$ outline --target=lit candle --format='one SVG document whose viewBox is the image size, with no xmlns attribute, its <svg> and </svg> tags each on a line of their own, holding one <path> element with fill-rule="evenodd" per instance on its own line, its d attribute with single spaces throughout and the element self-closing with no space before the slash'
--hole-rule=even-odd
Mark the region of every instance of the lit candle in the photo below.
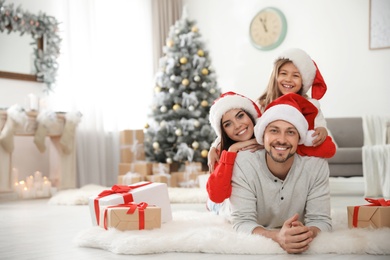
<svg viewBox="0 0 390 260">
<path fill-rule="evenodd" d="M 26 199 L 30 198 L 30 190 L 26 187 L 24 187 L 22 192 L 22 196 L 25 200 Z"/>
<path fill-rule="evenodd" d="M 34 183 L 34 177 L 31 175 L 26 178 L 27 187 L 30 189 L 33 187 Z"/>
<path fill-rule="evenodd" d="M 40 171 L 36 171 L 34 174 L 35 183 L 36 182 L 41 182 L 42 180 L 42 173 Z"/>
</svg>

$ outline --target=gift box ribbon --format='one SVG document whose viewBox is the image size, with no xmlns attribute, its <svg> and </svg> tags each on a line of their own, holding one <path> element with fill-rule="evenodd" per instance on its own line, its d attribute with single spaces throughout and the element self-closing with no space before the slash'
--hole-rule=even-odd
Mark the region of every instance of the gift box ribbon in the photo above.
<svg viewBox="0 0 390 260">
<path fill-rule="evenodd" d="M 365 198 L 366 201 L 370 202 L 370 204 L 364 205 L 363 206 L 390 206 L 390 200 L 386 200 L 383 198 L 375 199 L 369 198 Z M 355 206 L 354 208 L 352 225 L 356 228 L 357 227 L 358 219 L 358 215 L 359 209 L 361 206 Z"/>
<path fill-rule="evenodd" d="M 145 228 L 145 207 L 146 209 L 148 205 L 146 202 L 142 202 L 138 204 L 134 203 L 124 204 L 121 204 L 113 206 L 109 206 L 105 209 L 104 216 L 104 227 L 107 231 L 107 213 L 109 208 L 120 208 L 125 207 L 130 209 L 127 212 L 127 214 L 134 214 L 134 213 L 138 208 L 139 216 L 139 230 L 141 230 Z"/>
<path fill-rule="evenodd" d="M 100 193 L 94 200 L 94 207 L 97 224 L 98 226 L 100 222 L 100 218 L 99 199 L 114 194 L 119 194 L 123 196 L 124 204 L 128 203 L 133 202 L 133 197 L 131 193 L 128 193 L 131 191 L 137 188 L 145 186 L 150 184 L 153 182 L 147 182 L 137 185 L 116 185 L 112 186 L 111 190 L 105 190 Z"/>
</svg>

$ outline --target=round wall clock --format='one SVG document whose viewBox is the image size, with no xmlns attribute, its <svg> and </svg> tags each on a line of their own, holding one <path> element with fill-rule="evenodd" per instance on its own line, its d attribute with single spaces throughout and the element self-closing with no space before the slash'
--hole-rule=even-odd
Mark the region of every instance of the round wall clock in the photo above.
<svg viewBox="0 0 390 260">
<path fill-rule="evenodd" d="M 286 19 L 284 15 L 279 9 L 272 7 L 268 7 L 263 9 L 255 15 L 251 22 L 250 27 L 250 36 L 252 44 L 257 48 L 263 50 L 271 50 L 277 47 L 282 43 L 285 38 L 287 31 L 287 23 Z"/>
</svg>

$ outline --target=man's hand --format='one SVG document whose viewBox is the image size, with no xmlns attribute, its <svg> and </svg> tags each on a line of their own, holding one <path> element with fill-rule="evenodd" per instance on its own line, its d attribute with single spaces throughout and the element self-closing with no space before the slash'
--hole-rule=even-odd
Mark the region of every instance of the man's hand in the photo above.
<svg viewBox="0 0 390 260">
<path fill-rule="evenodd" d="M 303 225 L 298 219 L 298 213 L 293 216 L 285 221 L 282 227 L 279 232 L 276 236 L 274 240 L 279 243 L 279 244 L 286 252 L 291 253 L 301 253 L 305 251 L 309 248 L 309 245 L 315 236 L 316 236 L 317 232 L 313 232 L 310 228 Z"/>
</svg>

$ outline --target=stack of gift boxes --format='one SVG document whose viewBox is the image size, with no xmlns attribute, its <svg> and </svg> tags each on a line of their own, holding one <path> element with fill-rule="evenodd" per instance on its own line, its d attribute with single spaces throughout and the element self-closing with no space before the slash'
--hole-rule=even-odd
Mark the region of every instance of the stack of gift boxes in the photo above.
<svg viewBox="0 0 390 260">
<path fill-rule="evenodd" d="M 165 183 L 140 182 L 130 185 L 115 185 L 109 190 L 105 190 L 96 196 L 89 197 L 89 206 L 92 222 L 92 224 L 106 229 L 115 228 L 122 231 L 129 230 L 138 230 L 160 228 L 162 223 L 166 223 L 172 220 L 172 215 L 167 186 Z"/>
<path fill-rule="evenodd" d="M 170 187 L 183 187 L 187 188 L 192 187 L 198 187 L 198 176 L 208 173 L 203 168 L 202 163 L 198 162 L 188 162 L 188 161 L 181 165 L 174 163 L 170 164 L 166 163 L 150 162 L 146 160 L 144 149 L 144 133 L 142 129 L 137 129 L 135 130 L 124 130 L 120 132 L 120 157 L 118 183 L 128 185 L 138 182 L 143 181 L 157 182 L 166 183 Z"/>
<path fill-rule="evenodd" d="M 168 222 L 172 220 L 172 216 L 170 202 L 168 192 L 168 187 L 198 187 L 198 176 L 205 174 L 207 171 L 202 171 L 202 164 L 197 162 L 186 162 L 179 167 L 179 164 L 173 164 L 150 162 L 145 159 L 144 144 L 144 134 L 143 130 L 124 130 L 120 132 L 120 159 L 118 181 L 110 190 L 105 190 L 96 196 L 89 197 L 89 206 L 93 225 L 99 226 L 106 229 L 113 228 L 124 231 L 127 230 L 136 230 L 160 228 L 162 223 Z"/>
</svg>

